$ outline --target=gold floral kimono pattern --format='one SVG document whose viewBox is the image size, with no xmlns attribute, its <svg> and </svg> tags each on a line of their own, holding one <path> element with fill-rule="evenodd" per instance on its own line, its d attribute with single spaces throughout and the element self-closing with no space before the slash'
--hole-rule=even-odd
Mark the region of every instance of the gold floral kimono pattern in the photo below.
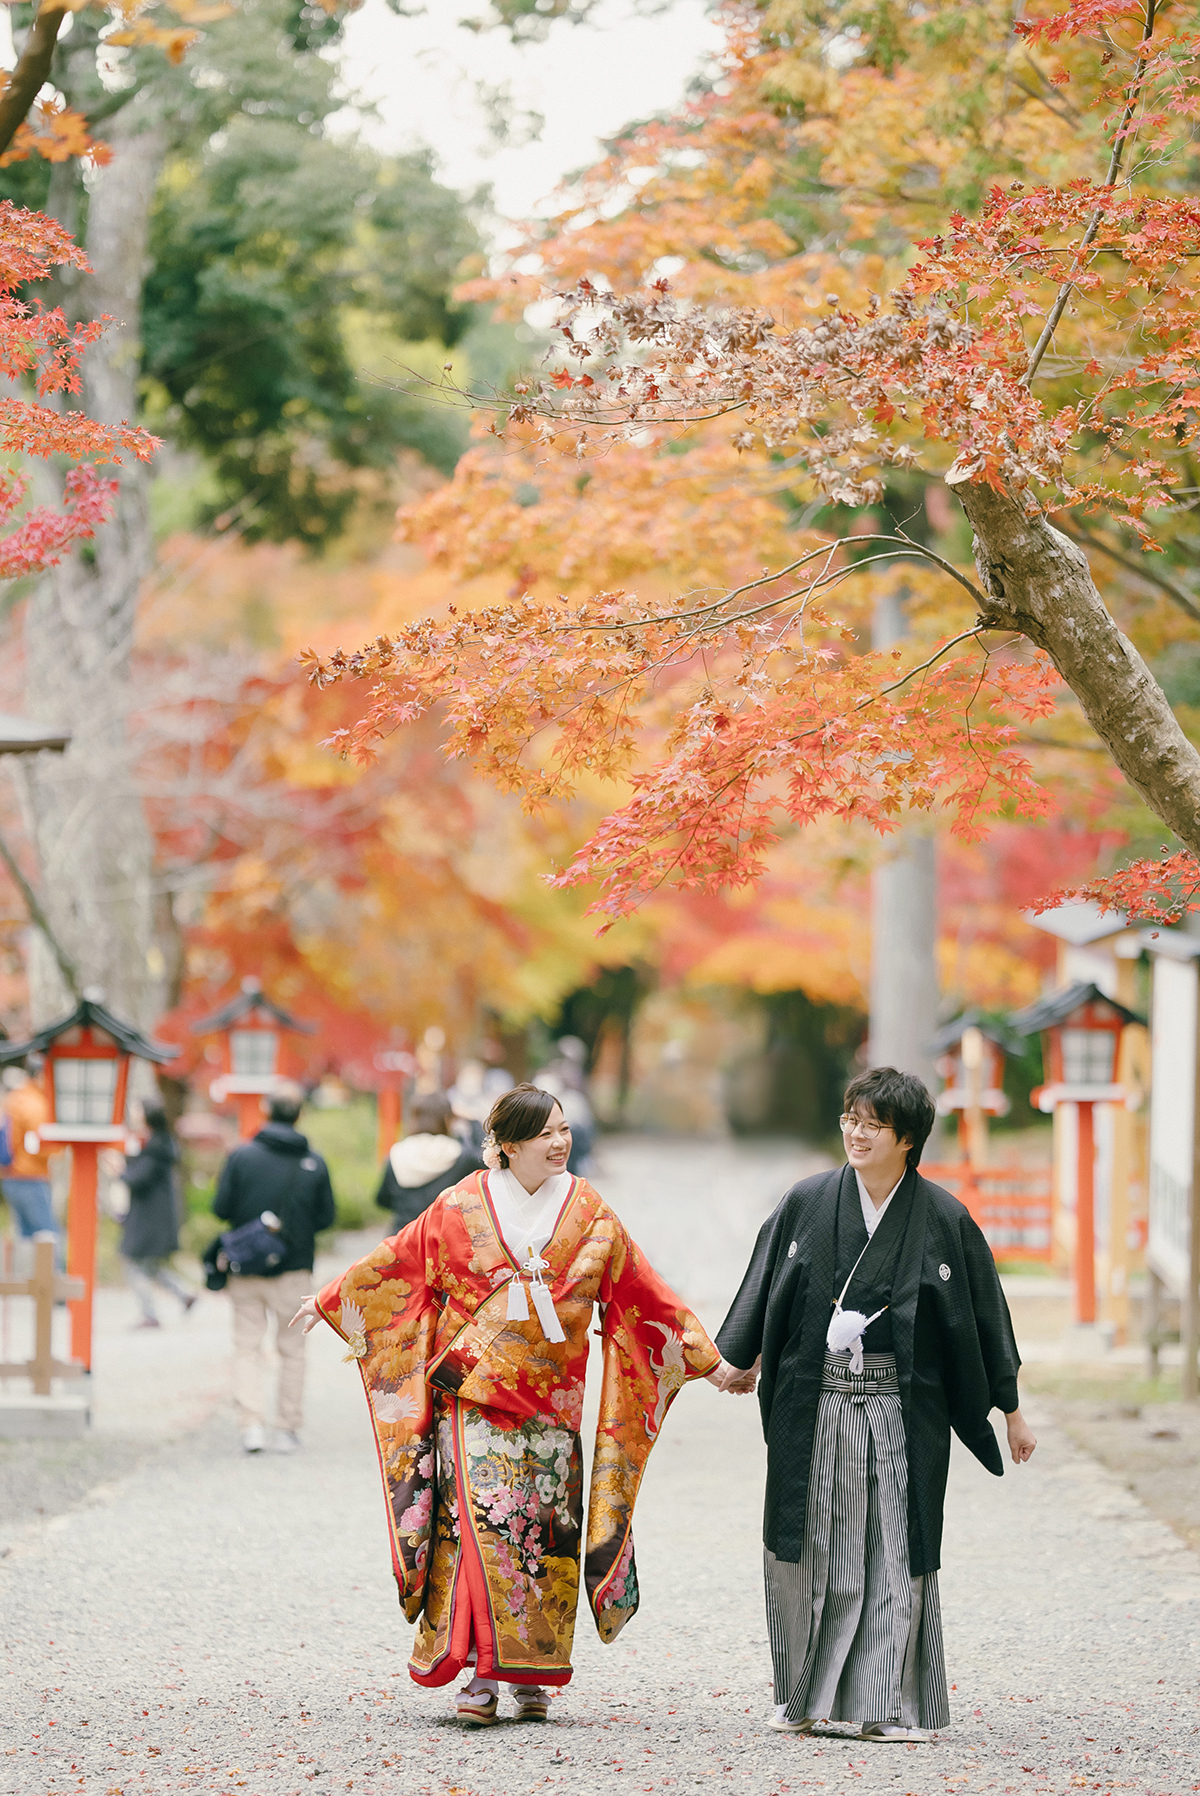
<svg viewBox="0 0 1200 1796">
<path fill-rule="evenodd" d="M 588 1507 L 584 1579 L 600 1637 L 611 1642 L 638 1606 L 631 1518 L 642 1472 L 671 1400 L 687 1379 L 710 1372 L 720 1357 L 698 1322 L 645 1260 L 612 1211 L 585 1181 L 574 1180 L 542 1259 L 565 1341 L 548 1343 L 538 1320 L 508 1321 L 508 1284 L 523 1274 L 503 1242 L 482 1174 L 473 1174 L 321 1292 L 317 1305 L 357 1358 L 369 1404 L 388 1504 L 393 1565 L 405 1614 L 420 1623 L 410 1670 L 421 1683 L 443 1683 L 455 1676 L 474 1645 L 478 1675 L 567 1682 L 578 1591 L 582 1509 L 580 1430 L 590 1322 L 595 1304 L 601 1305 L 602 1390 Z"/>
</svg>

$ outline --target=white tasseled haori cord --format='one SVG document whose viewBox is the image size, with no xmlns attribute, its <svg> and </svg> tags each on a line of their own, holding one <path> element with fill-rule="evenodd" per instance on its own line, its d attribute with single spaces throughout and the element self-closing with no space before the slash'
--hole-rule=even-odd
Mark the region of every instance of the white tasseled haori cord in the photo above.
<svg viewBox="0 0 1200 1796">
<path fill-rule="evenodd" d="M 827 1331 L 826 1344 L 828 1350 L 834 1353 L 849 1350 L 851 1355 L 850 1370 L 857 1375 L 863 1371 L 863 1338 L 866 1328 L 889 1308 L 886 1304 L 869 1318 L 857 1310 L 843 1310 L 842 1304 L 852 1278 L 871 1243 L 869 1238 L 851 1269 L 841 1293 L 834 1303 L 834 1312 Z"/>
<path fill-rule="evenodd" d="M 525 1284 L 521 1276 L 522 1272 L 529 1276 L 529 1290 L 545 1339 L 550 1342 L 563 1342 L 566 1337 L 555 1309 L 550 1292 L 541 1276 L 549 1267 L 549 1262 L 538 1254 L 530 1243 L 526 1248 L 526 1257 L 513 1273 L 508 1288 L 506 1319 L 510 1321 L 529 1321 L 529 1310 Z"/>
</svg>

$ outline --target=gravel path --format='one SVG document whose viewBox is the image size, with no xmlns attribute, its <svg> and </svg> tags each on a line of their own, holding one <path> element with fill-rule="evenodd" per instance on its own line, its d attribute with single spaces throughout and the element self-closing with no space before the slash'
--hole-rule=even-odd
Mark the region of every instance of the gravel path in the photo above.
<svg viewBox="0 0 1200 1796">
<path fill-rule="evenodd" d="M 449 1693 L 419 1691 L 404 1672 L 409 1634 L 394 1603 L 378 1482 L 361 1395 L 332 1335 L 314 1335 L 306 1451 L 295 1458 L 244 1459 L 223 1410 L 78 1508 L 19 1531 L 0 1567 L 0 1794 L 246 1792 L 251 1796 L 354 1790 L 412 1796 L 524 1796 L 693 1791 L 725 1785 L 748 1796 L 890 1792 L 1131 1790 L 1161 1796 L 1200 1789 L 1200 1561 L 1109 1474 L 1050 1427 L 1032 1465 L 997 1482 L 957 1451 L 952 1471 L 943 1594 L 954 1725 L 933 1744 L 890 1748 L 835 1738 L 777 1738 L 763 1726 L 770 1696 L 757 1541 L 763 1456 L 755 1406 L 700 1387 L 681 1394 L 651 1462 L 636 1520 L 643 1609 L 610 1649 L 581 1613 L 574 1682 L 555 1704 L 553 1723 L 464 1732 L 448 1715 Z M 786 1181 L 815 1165 L 800 1154 L 627 1141 L 609 1145 L 599 1182 L 664 1271 L 714 1325 L 739 1275 L 755 1226 Z"/>
</svg>

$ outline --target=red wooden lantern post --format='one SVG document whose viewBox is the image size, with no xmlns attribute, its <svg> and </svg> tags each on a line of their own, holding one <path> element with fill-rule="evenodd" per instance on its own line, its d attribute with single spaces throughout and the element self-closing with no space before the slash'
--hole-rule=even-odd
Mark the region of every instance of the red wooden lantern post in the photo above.
<svg viewBox="0 0 1200 1796">
<path fill-rule="evenodd" d="M 1075 1321 L 1080 1324 L 1096 1323 L 1095 1246 L 1095 1104 L 1125 1102 L 1127 1093 L 1115 1080 L 1121 1032 L 1127 1024 L 1143 1020 L 1089 983 L 1078 982 L 1010 1016 L 1009 1023 L 1019 1035 L 1042 1034 L 1045 1083 L 1031 1092 L 1031 1102 L 1044 1113 L 1052 1113 L 1060 1103 L 1074 1105 L 1077 1121 L 1075 1288 Z"/>
<path fill-rule="evenodd" d="M 376 1088 L 377 1110 L 377 1159 L 382 1164 L 386 1161 L 391 1148 L 399 1138 L 403 1117 L 403 1099 L 404 1081 L 418 1073 L 418 1063 L 412 1054 L 404 1049 L 389 1048 L 377 1051 L 373 1057 L 373 1068 L 378 1081 Z"/>
<path fill-rule="evenodd" d="M 191 1026 L 195 1035 L 219 1034 L 222 1072 L 210 1083 L 209 1094 L 216 1105 L 233 1100 L 236 1106 L 240 1139 L 247 1140 L 254 1136 L 262 1125 L 261 1098 L 272 1091 L 279 1077 L 295 1077 L 286 1034 L 315 1034 L 317 1025 L 299 1020 L 267 998 L 257 977 L 244 978 L 239 995 L 209 1017 Z"/>
<path fill-rule="evenodd" d="M 97 1231 L 98 1158 L 101 1147 L 123 1144 L 127 1132 L 125 1122 L 129 1062 L 133 1055 L 161 1065 L 175 1058 L 181 1050 L 149 1039 L 105 1009 L 95 988 L 87 988 L 76 1010 L 22 1043 L 5 1043 L 0 1050 L 0 1063 L 21 1059 L 34 1051 L 45 1056 L 44 1080 L 52 1118 L 38 1131 L 43 1142 L 72 1147 L 72 1175 L 68 1208 L 68 1275 L 83 1281 L 84 1295 L 70 1302 L 71 1357 L 90 1371 L 92 1355 L 92 1323 Z"/>
</svg>

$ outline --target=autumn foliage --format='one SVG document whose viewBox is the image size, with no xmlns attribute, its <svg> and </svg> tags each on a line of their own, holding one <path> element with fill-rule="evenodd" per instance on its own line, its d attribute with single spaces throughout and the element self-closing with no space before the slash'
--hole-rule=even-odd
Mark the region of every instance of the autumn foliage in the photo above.
<svg viewBox="0 0 1200 1796">
<path fill-rule="evenodd" d="M 11 383 L 30 382 L 37 399 L 16 397 L 12 391 L 0 400 L 0 446 L 9 457 L 32 456 L 47 462 L 60 455 L 74 463 L 63 479 L 63 508 L 38 506 L 22 509 L 29 481 L 10 463 L 0 477 L 0 577 L 17 578 L 58 562 L 73 544 L 91 537 L 110 512 L 116 482 L 97 471 L 106 464 L 120 463 L 127 454 L 148 461 L 158 444 L 146 431 L 126 425 L 106 426 L 61 405 L 62 397 L 79 391 L 79 360 L 106 328 L 106 320 L 70 325 L 59 307 L 47 309 L 27 293 L 28 285 L 45 279 L 58 266 L 86 267 L 82 253 L 54 220 L 0 202 L 0 369 Z"/>
<path fill-rule="evenodd" d="M 468 290 L 513 309 L 539 302 L 552 342 L 544 367 L 490 402 L 501 454 L 473 451 L 452 486 L 409 514 L 403 527 L 457 577 L 507 565 L 516 584 L 508 605 L 420 623 L 354 653 L 309 657 L 315 681 L 366 680 L 370 698 L 339 744 L 365 758 L 388 733 L 438 705 L 450 750 L 538 805 L 596 776 L 621 783 L 625 797 L 560 878 L 599 885 L 601 909 L 617 916 L 665 881 L 710 891 L 760 877 L 772 843 L 825 814 L 887 831 L 908 812 L 936 809 L 966 838 L 998 819 L 1042 815 L 1050 801 L 1026 746 L 1052 712 L 1067 737 L 1078 733 L 1073 694 L 1020 631 L 1000 630 L 991 568 L 963 566 L 962 542 L 880 525 L 939 476 L 968 503 L 973 485 L 1007 494 L 1030 519 L 1051 518 L 1118 561 L 1163 551 L 1162 590 L 1196 614 L 1176 566 L 1195 489 L 1200 215 L 1185 172 L 1199 93 L 1195 9 L 1083 2 L 1012 26 L 1008 7 L 817 8 L 799 0 L 731 11 L 726 83 L 674 120 L 641 128 L 583 182 L 565 216 L 512 267 Z M 701 554 L 688 591 L 652 591 L 672 557 L 641 577 L 638 520 L 659 483 L 652 539 L 711 542 L 722 519 L 723 555 Z M 918 620 L 911 651 L 865 654 L 860 582 L 905 587 Z M 628 481 L 629 513 L 603 534 L 593 516 L 634 461 L 652 474 Z M 1161 879 L 1154 865 L 1122 878 L 1121 901 L 1136 914 L 1143 883 Z"/>
</svg>

